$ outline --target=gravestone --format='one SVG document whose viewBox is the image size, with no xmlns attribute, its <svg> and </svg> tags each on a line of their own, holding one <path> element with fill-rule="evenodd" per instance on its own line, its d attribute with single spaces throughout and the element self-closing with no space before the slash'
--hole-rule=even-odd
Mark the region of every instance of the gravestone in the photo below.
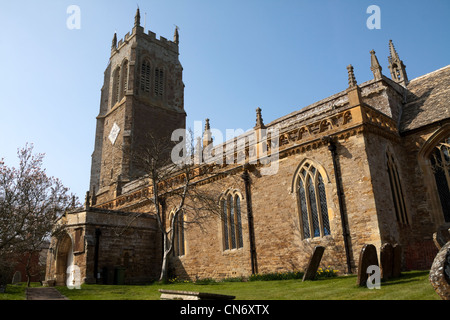
<svg viewBox="0 0 450 320">
<path fill-rule="evenodd" d="M 371 244 L 366 244 L 361 248 L 361 253 L 359 259 L 358 270 L 357 285 L 360 286 L 366 286 L 367 280 L 368 278 L 367 269 L 370 265 L 374 265 L 379 266 L 378 261 L 377 252 L 375 246 Z"/>
<path fill-rule="evenodd" d="M 393 258 L 394 258 L 392 245 L 389 243 L 385 243 L 381 246 L 380 251 L 380 257 L 381 275 L 383 280 L 385 280 L 389 279 L 393 277 Z"/>
<path fill-rule="evenodd" d="M 322 258 L 325 248 L 326 247 L 320 246 L 316 246 L 314 250 L 313 254 L 310 259 L 302 281 L 313 280 L 314 280 L 315 277 Z"/>
<path fill-rule="evenodd" d="M 393 261 L 392 276 L 393 278 L 397 278 L 401 276 L 401 262 L 402 252 L 402 248 L 400 244 L 395 244 L 393 247 Z"/>
<path fill-rule="evenodd" d="M 184 291 L 168 290 L 159 289 L 160 294 L 161 292 L 160 300 L 231 300 L 235 299 L 235 296 L 226 295 L 209 293 L 197 292 Z"/>
<path fill-rule="evenodd" d="M 431 267 L 429 279 L 433 287 L 442 300 L 450 300 L 450 241 L 443 246 L 436 256 Z"/>
<path fill-rule="evenodd" d="M 16 271 L 13 276 L 12 280 L 12 284 L 16 284 L 20 282 L 22 282 L 22 276 L 20 271 Z"/>
</svg>

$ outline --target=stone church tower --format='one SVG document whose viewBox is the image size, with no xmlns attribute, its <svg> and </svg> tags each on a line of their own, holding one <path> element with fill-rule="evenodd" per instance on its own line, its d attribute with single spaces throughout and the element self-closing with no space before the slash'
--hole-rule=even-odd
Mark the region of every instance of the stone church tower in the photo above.
<svg viewBox="0 0 450 320">
<path fill-rule="evenodd" d="M 130 154 L 151 137 L 156 139 L 169 137 L 174 130 L 180 128 L 185 128 L 186 114 L 184 110 L 184 85 L 182 79 L 182 67 L 179 60 L 179 34 L 176 28 L 173 42 L 161 37 L 157 40 L 153 32 L 144 33 L 144 28 L 140 26 L 140 13 L 138 8 L 135 18 L 134 27 L 131 34 L 127 34 L 124 39 L 117 42 L 117 34 L 113 38 L 109 64 L 104 74 L 104 82 L 101 92 L 100 110 L 97 119 L 95 142 L 95 147 L 92 158 L 90 185 L 90 194 L 92 198 L 92 204 L 104 202 L 115 198 L 120 195 L 122 186 L 128 182 L 137 178 L 140 174 L 130 160 Z"/>
</svg>

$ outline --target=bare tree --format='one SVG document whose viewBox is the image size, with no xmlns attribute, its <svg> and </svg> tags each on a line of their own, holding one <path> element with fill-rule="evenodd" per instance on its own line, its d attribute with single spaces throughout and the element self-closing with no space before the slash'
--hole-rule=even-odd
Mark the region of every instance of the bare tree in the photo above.
<svg viewBox="0 0 450 320">
<path fill-rule="evenodd" d="M 18 150 L 18 156 L 19 164 L 17 168 L 7 166 L 1 158 L 0 163 L 0 256 L 31 256 L 35 252 L 41 249 L 44 242 L 61 230 L 55 226 L 56 220 L 67 210 L 77 204 L 74 196 L 68 194 L 68 190 L 59 179 L 48 176 L 42 166 L 44 154 L 33 154 L 33 146 L 28 144 L 23 148 Z M 28 277 L 31 277 L 32 269 L 29 262 L 26 267 Z"/>
<path fill-rule="evenodd" d="M 207 177 L 200 166 L 193 161 L 194 155 L 194 148 L 191 138 L 185 137 L 186 146 L 180 149 L 181 153 L 176 155 L 179 161 L 173 161 L 173 153 L 176 149 L 171 137 L 164 137 L 160 138 L 149 135 L 145 144 L 135 149 L 131 154 L 132 162 L 134 169 L 143 174 L 149 185 L 150 189 L 147 196 L 152 208 L 148 213 L 154 214 L 163 238 L 163 256 L 159 281 L 166 281 L 168 276 L 169 256 L 174 248 L 175 230 L 181 226 L 176 224 L 182 222 L 183 228 L 188 228 L 189 225 L 195 225 L 201 228 L 204 222 L 213 217 L 220 217 L 220 210 L 218 204 L 218 192 L 210 188 L 199 188 L 198 181 Z M 165 217 L 167 207 L 170 211 L 170 217 Z M 185 219 L 179 219 L 183 212 Z M 192 137 L 192 133 L 187 135 Z"/>
</svg>

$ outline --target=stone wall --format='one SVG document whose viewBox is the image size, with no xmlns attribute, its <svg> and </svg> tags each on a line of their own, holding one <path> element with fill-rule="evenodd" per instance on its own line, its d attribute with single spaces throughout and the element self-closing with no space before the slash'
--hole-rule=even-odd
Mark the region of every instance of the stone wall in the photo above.
<svg viewBox="0 0 450 320">
<path fill-rule="evenodd" d="M 303 152 L 282 155 L 279 164 L 279 170 L 276 175 L 262 176 L 259 169 L 250 172 L 252 205 L 254 221 L 255 242 L 258 272 L 262 273 L 304 270 L 316 245 L 322 245 L 326 248 L 322 261 L 323 265 L 329 265 L 343 273 L 347 272 L 346 259 L 336 187 L 336 181 L 331 154 L 326 144 L 320 143 L 313 147 L 308 148 Z M 201 187 L 225 191 L 229 189 L 236 190 L 245 197 L 241 204 L 242 223 L 244 244 L 243 248 L 231 250 L 223 250 L 222 239 L 222 221 L 218 218 L 212 219 L 202 228 L 205 232 L 195 229 L 186 229 L 186 255 L 172 259 L 173 273 L 177 276 L 189 278 L 215 277 L 220 278 L 241 276 L 248 277 L 251 273 L 250 251 L 246 200 L 244 184 L 240 176 L 242 168 L 226 177 L 217 180 Z M 365 140 L 363 134 L 355 134 L 339 141 L 338 145 L 339 165 L 343 187 L 345 210 L 350 230 L 352 267 L 354 272 L 361 247 L 368 242 L 380 247 L 381 242 L 370 174 L 365 148 Z M 313 161 L 324 173 L 328 212 L 331 234 L 321 237 L 302 239 L 300 228 L 296 189 L 293 183 L 297 169 L 306 158 Z"/>
<path fill-rule="evenodd" d="M 65 285 L 65 281 L 67 265 L 67 255 L 73 252 L 73 263 L 80 268 L 82 282 L 93 283 L 104 283 L 111 284 L 115 282 L 116 273 L 119 267 L 124 270 L 124 283 L 128 284 L 149 282 L 158 278 L 161 266 L 161 238 L 153 218 L 147 215 L 138 215 L 130 213 L 111 212 L 92 209 L 92 211 L 85 211 L 66 214 L 65 221 L 66 225 L 65 232 L 59 239 L 53 238 L 50 253 L 47 258 L 47 265 L 46 280 L 56 280 L 58 285 Z"/>
<path fill-rule="evenodd" d="M 433 233 L 437 230 L 439 226 L 445 222 L 437 193 L 434 177 L 428 159 L 428 154 L 423 153 L 424 149 L 431 141 L 432 136 L 442 131 L 442 127 L 438 124 L 436 124 L 423 129 L 424 130 L 408 133 L 402 140 L 405 150 L 403 166 L 406 172 L 405 179 L 407 198 L 411 210 L 412 220 L 411 226 L 404 231 L 404 243 L 405 267 L 409 269 L 429 269 L 437 252 L 437 248 L 433 243 Z"/>
</svg>

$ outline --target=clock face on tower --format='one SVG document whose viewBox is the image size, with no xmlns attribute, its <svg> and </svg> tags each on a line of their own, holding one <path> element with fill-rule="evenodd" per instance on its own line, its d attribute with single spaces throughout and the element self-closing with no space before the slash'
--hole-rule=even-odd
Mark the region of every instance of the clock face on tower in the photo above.
<svg viewBox="0 0 450 320">
<path fill-rule="evenodd" d="M 116 124 L 118 123 L 114 123 L 114 124 L 111 130 L 108 139 L 109 137 L 109 139 L 113 146 L 114 145 L 120 131 L 120 127 Z"/>
</svg>

